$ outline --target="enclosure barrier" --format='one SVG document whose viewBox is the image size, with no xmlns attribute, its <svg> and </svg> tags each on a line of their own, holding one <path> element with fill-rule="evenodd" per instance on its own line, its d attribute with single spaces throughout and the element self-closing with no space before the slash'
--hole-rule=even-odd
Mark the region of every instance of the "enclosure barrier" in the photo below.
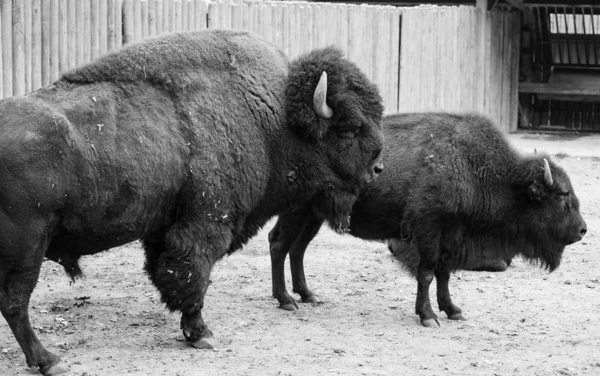
<svg viewBox="0 0 600 376">
<path fill-rule="evenodd" d="M 517 65 L 510 62 L 518 53 L 518 13 L 501 11 L 487 12 L 475 7 L 395 7 L 302 2 L 246 0 L 0 0 L 1 59 L 0 98 L 23 94 L 54 82 L 61 73 L 124 45 L 144 38 L 171 32 L 212 28 L 232 28 L 252 31 L 281 47 L 291 59 L 311 49 L 335 44 L 378 85 L 388 114 L 399 111 L 477 111 L 486 113 L 506 130 L 516 130 L 517 112 Z"/>
</svg>

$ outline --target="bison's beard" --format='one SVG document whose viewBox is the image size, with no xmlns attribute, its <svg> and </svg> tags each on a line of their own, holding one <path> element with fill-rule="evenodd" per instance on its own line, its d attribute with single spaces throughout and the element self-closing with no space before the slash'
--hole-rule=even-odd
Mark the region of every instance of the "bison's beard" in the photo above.
<svg viewBox="0 0 600 376">
<path fill-rule="evenodd" d="M 352 192 L 336 190 L 329 190 L 321 193 L 313 202 L 313 209 L 320 217 L 324 218 L 328 225 L 335 231 L 341 234 L 349 232 L 350 220 L 350 215 L 353 205 L 357 198 L 357 194 Z"/>
<path fill-rule="evenodd" d="M 521 252 L 522 256 L 531 263 L 539 266 L 551 272 L 552 272 L 558 268 L 561 262 L 562 256 L 565 246 L 548 241 L 532 245 L 525 250 Z"/>
</svg>

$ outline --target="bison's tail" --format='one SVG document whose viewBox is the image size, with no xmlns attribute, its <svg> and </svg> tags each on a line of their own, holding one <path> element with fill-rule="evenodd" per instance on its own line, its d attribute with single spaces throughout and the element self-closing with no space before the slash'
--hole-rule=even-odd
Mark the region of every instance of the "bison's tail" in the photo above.
<svg viewBox="0 0 600 376">
<path fill-rule="evenodd" d="M 388 242 L 388 248 L 399 262 L 402 264 L 403 268 L 407 270 L 413 277 L 417 277 L 417 272 L 420 261 L 420 256 L 417 247 L 411 239 L 406 240 L 398 239 L 389 239 Z"/>
</svg>

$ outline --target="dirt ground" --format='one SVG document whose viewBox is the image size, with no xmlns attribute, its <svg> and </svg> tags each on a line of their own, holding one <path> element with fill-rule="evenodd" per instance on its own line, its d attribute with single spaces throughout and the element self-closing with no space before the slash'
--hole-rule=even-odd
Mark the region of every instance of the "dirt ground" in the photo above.
<svg viewBox="0 0 600 376">
<path fill-rule="evenodd" d="M 270 268 L 267 237 L 273 221 L 241 251 L 220 262 L 214 269 L 203 315 L 219 342 L 218 350 L 198 350 L 187 346 L 179 329 L 179 315 L 167 312 L 142 270 L 143 254 L 137 243 L 85 258 L 82 265 L 86 277 L 71 286 L 61 267 L 49 261 L 44 263 L 40 280 L 32 298 L 30 313 L 38 335 L 47 348 L 60 356 L 74 375 L 438 375 L 600 375 L 600 251 L 600 157 L 575 158 L 560 154 L 554 159 L 567 170 L 581 202 L 581 211 L 588 225 L 588 233 L 584 240 L 567 248 L 560 268 L 551 275 L 518 259 L 505 273 L 458 272 L 451 279 L 451 290 L 455 304 L 463 308 L 467 321 L 454 323 L 442 316 L 440 329 L 421 327 L 414 312 L 416 284 L 391 257 L 384 245 L 322 231 L 309 248 L 306 261 L 307 279 L 310 287 L 319 294 L 323 304 L 302 306 L 296 313 L 280 310 L 271 295 Z M 0 319 L 0 375 L 30 375 L 21 351 L 5 321 Z"/>
</svg>

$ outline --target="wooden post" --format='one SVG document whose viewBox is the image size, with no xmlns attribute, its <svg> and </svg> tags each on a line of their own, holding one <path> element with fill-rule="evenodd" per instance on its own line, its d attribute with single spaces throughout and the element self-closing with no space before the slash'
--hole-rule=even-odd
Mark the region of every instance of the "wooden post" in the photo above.
<svg viewBox="0 0 600 376">
<path fill-rule="evenodd" d="M 108 30 L 107 19 L 108 17 L 107 0 L 100 0 L 99 5 L 99 22 L 100 20 L 99 27 L 99 39 L 100 55 L 104 55 L 107 51 L 108 39 Z"/>
<path fill-rule="evenodd" d="M 120 49 L 123 45 L 123 18 L 122 20 L 123 12 L 123 0 L 116 0 L 115 11 L 115 48 Z"/>
<path fill-rule="evenodd" d="M 112 51 L 116 48 L 115 43 L 116 23 L 115 0 L 108 0 L 107 7 L 107 51 Z"/>
<path fill-rule="evenodd" d="M 23 0 L 12 0 L 12 35 L 13 39 L 12 44 L 13 66 L 13 95 L 23 95 L 25 92 L 25 80 L 24 57 L 24 25 Z"/>
<path fill-rule="evenodd" d="M 77 41 L 76 28 L 76 4 L 77 0 L 68 0 L 67 5 L 67 44 L 67 49 L 66 53 L 68 54 L 67 59 L 67 69 L 70 69 L 76 66 L 77 50 L 77 46 L 76 39 Z"/>
<path fill-rule="evenodd" d="M 0 11 L 0 14 L 2 26 L 1 32 L 2 42 L 2 52 L 3 68 L 2 72 L 3 76 L 3 89 L 4 99 L 13 95 L 13 65 L 12 48 L 13 50 L 12 41 L 12 0 L 2 0 Z"/>
<path fill-rule="evenodd" d="M 88 63 L 91 59 L 92 48 L 91 45 L 91 32 L 92 28 L 91 21 L 92 23 L 91 6 L 91 0 L 82 0 L 83 24 L 83 40 L 82 63 Z"/>
<path fill-rule="evenodd" d="M 123 44 L 128 44 L 132 42 L 134 37 L 133 12 L 133 0 L 124 0 L 123 7 L 123 19 L 124 37 Z"/>
<path fill-rule="evenodd" d="M 141 4 L 141 12 L 140 16 L 141 16 L 140 20 L 141 20 L 141 39 L 148 37 L 149 34 L 148 29 L 149 25 L 148 16 L 149 18 L 148 11 L 148 1 L 144 0 L 142 0 L 140 6 Z"/>
<path fill-rule="evenodd" d="M 24 59 L 25 77 L 24 75 L 25 83 L 25 93 L 32 91 L 32 21 L 32 1 L 23 1 L 23 18 L 24 22 L 23 26 L 24 34 Z"/>
<path fill-rule="evenodd" d="M 42 86 L 42 35 L 41 12 L 41 0 L 32 0 L 32 33 L 31 46 L 32 54 L 31 67 L 32 71 L 31 86 L 31 90 L 36 90 Z"/>
<path fill-rule="evenodd" d="M 486 60 L 486 51 L 488 48 L 486 41 L 487 41 L 487 18 L 488 0 L 476 0 L 477 16 L 479 20 L 479 61 L 480 73 L 478 79 L 478 96 L 479 100 L 478 107 L 478 111 L 483 112 L 485 111 L 485 98 L 487 90 L 486 85 L 486 77 L 488 73 L 488 67 L 485 66 Z"/>
<path fill-rule="evenodd" d="M 100 19 L 100 14 L 99 10 L 100 8 L 99 4 L 100 0 L 91 0 L 91 14 L 90 12 L 91 20 L 91 27 L 90 31 L 91 39 L 91 58 L 92 60 L 96 58 L 100 55 Z"/>
<path fill-rule="evenodd" d="M 83 30 L 84 30 L 83 23 L 83 2 L 75 0 L 75 36 L 76 52 L 75 65 L 80 66 L 83 62 L 84 37 Z"/>
<path fill-rule="evenodd" d="M 164 32 L 163 28 L 164 26 L 164 0 L 157 0 L 156 5 L 156 35 L 162 35 Z"/>
<path fill-rule="evenodd" d="M 148 36 L 152 37 L 156 35 L 156 16 L 157 18 L 156 9 L 156 0 L 149 0 L 148 3 Z"/>
</svg>

